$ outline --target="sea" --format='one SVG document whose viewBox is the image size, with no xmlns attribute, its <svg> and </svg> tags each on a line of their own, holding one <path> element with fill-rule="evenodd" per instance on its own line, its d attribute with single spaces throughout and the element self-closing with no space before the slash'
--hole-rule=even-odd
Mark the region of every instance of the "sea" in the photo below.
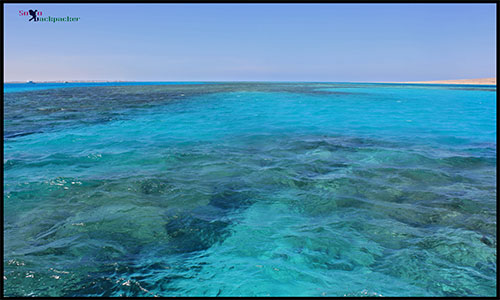
<svg viewBox="0 0 500 300">
<path fill-rule="evenodd" d="M 493 296 L 497 295 L 497 193 L 496 86 L 298 82 L 145 82 L 135 83 L 4 84 L 4 149 L 3 294 L 10 297 L 187 296 Z"/>
</svg>

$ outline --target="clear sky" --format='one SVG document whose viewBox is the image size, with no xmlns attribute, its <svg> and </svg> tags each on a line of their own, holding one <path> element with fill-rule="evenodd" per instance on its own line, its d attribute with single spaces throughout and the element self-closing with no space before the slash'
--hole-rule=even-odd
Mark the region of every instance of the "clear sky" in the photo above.
<svg viewBox="0 0 500 300">
<path fill-rule="evenodd" d="M 252 80 L 287 81 L 406 81 L 496 77 L 496 8 L 493 4 L 259 4 L 71 4 L 4 4 L 4 80 L 120 80 L 143 81 L 229 81 Z M 29 16 L 19 16 L 19 10 L 37 9 L 45 17 L 80 17 L 79 22 L 28 22 Z"/>
</svg>

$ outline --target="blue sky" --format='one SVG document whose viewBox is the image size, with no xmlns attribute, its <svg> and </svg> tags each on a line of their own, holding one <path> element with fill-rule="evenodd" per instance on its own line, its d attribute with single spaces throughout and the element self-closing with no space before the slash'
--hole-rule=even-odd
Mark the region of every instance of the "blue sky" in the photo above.
<svg viewBox="0 0 500 300">
<path fill-rule="evenodd" d="M 4 80 L 116 80 L 149 81 L 262 80 L 277 81 L 404 81 L 496 77 L 496 8 L 494 4 L 297 4 L 175 4 L 71 4 L 4 4 Z M 46 17 L 81 17 L 80 21 L 72 23 L 28 22 L 29 17 L 19 15 L 19 10 L 37 9 Z"/>
</svg>

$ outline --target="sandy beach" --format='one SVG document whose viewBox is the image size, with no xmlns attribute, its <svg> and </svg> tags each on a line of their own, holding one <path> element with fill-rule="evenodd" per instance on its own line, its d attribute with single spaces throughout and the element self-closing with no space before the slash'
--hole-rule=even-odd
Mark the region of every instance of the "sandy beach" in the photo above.
<svg viewBox="0 0 500 300">
<path fill-rule="evenodd" d="M 494 78 L 488 78 L 466 79 L 447 80 L 427 81 L 423 81 L 403 82 L 399 82 L 401 83 L 405 83 L 426 84 L 461 84 L 482 85 L 496 85 L 496 77 Z"/>
</svg>

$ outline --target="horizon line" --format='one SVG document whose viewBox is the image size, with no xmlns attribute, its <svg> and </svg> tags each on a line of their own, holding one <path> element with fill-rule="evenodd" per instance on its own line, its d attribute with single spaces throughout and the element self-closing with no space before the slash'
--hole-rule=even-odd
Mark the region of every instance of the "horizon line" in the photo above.
<svg viewBox="0 0 500 300">
<path fill-rule="evenodd" d="M 444 84 L 479 84 L 496 85 L 496 77 L 488 77 L 486 78 L 477 78 L 457 79 L 435 80 L 404 81 L 330 81 L 300 80 L 29 80 L 25 81 L 19 80 L 4 81 L 3 84 L 22 83 L 124 83 L 145 82 L 143 83 L 152 82 L 299 82 L 322 83 L 387 83 L 410 84 L 423 84 L 427 83 Z"/>
</svg>

